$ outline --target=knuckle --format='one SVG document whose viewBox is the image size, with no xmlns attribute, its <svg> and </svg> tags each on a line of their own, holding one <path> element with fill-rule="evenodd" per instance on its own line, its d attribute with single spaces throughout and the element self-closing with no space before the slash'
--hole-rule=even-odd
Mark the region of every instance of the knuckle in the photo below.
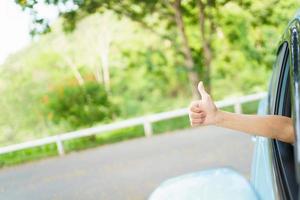
<svg viewBox="0 0 300 200">
<path fill-rule="evenodd" d="M 193 119 L 192 122 L 194 124 L 198 124 L 200 122 L 197 120 Z"/>
<path fill-rule="evenodd" d="M 192 101 L 191 104 L 192 107 L 194 107 L 198 105 L 199 101 Z"/>
</svg>

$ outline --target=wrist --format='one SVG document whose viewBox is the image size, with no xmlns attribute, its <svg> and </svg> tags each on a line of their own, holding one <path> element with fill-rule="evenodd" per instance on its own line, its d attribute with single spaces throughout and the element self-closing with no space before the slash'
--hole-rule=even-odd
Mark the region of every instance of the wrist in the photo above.
<svg viewBox="0 0 300 200">
<path fill-rule="evenodd" d="M 218 109 L 216 112 L 215 123 L 216 126 L 219 126 L 223 123 L 224 119 L 224 111 L 222 111 Z"/>
</svg>

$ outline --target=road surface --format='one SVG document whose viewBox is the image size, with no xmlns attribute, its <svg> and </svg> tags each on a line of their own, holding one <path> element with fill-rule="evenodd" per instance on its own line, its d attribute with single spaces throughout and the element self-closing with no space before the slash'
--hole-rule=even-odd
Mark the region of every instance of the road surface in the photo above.
<svg viewBox="0 0 300 200">
<path fill-rule="evenodd" d="M 11 200 L 42 200 L 47 199 L 64 200 L 69 199 L 90 200 L 121 200 L 126 199 L 130 200 L 141 199 L 146 199 L 157 186 L 163 181 L 171 177 L 210 168 L 225 166 L 230 166 L 237 170 L 249 179 L 250 173 L 250 167 L 252 158 L 253 144 L 251 137 L 245 134 L 231 131 L 227 129 L 212 127 L 201 127 L 203 128 L 188 129 L 166 134 L 157 135 L 151 138 L 141 138 L 109 145 L 69 154 L 63 157 L 57 157 L 29 163 L 13 167 L 5 168 L 0 170 L 0 199 Z"/>
</svg>

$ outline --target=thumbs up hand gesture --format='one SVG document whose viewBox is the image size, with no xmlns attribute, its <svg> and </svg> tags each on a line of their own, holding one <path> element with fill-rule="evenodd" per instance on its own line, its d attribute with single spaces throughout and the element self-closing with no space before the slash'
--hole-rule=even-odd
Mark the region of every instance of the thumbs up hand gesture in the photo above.
<svg viewBox="0 0 300 200">
<path fill-rule="evenodd" d="M 210 95 L 206 92 L 202 82 L 199 82 L 198 86 L 198 90 L 201 96 L 201 100 L 195 101 L 192 102 L 189 107 L 189 115 L 191 126 L 194 127 L 202 125 L 213 125 L 217 123 L 217 119 L 218 109 L 211 98 Z"/>
</svg>

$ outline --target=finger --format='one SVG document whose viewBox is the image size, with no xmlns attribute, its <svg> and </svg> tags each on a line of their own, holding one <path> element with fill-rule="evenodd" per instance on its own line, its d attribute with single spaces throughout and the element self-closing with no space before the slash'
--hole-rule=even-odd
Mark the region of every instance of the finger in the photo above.
<svg viewBox="0 0 300 200">
<path fill-rule="evenodd" d="M 207 115 L 203 112 L 193 112 L 189 113 L 190 118 L 193 119 L 199 119 L 204 117 Z"/>
<path fill-rule="evenodd" d="M 200 113 L 201 111 L 202 110 L 198 107 L 192 106 L 194 107 L 190 107 L 190 111 L 196 113 Z"/>
<path fill-rule="evenodd" d="M 195 122 L 191 122 L 191 127 L 195 127 L 203 125 L 204 119 L 203 121 Z"/>
<path fill-rule="evenodd" d="M 201 111 L 199 103 L 200 105 L 200 102 L 198 101 L 194 101 L 192 102 L 191 103 L 189 107 L 189 110 L 193 112 L 200 112 Z"/>
<path fill-rule="evenodd" d="M 191 120 L 194 119 L 199 119 L 205 117 L 205 114 L 203 112 L 199 113 L 198 113 L 193 112 L 189 113 L 189 116 Z"/>
<path fill-rule="evenodd" d="M 198 125 L 203 123 L 204 122 L 204 118 L 199 118 L 201 119 L 192 119 L 191 122 L 193 124 L 198 124 Z"/>
<path fill-rule="evenodd" d="M 203 83 L 201 80 L 198 85 L 198 90 L 200 94 L 202 99 L 208 99 L 206 98 L 210 96 L 209 95 L 206 91 L 203 85 Z"/>
<path fill-rule="evenodd" d="M 199 124 L 195 124 L 191 123 L 191 127 L 195 127 L 200 126 Z"/>
<path fill-rule="evenodd" d="M 193 122 L 191 121 L 190 125 L 191 123 L 191 127 L 196 127 L 202 125 L 203 122 Z"/>
</svg>

